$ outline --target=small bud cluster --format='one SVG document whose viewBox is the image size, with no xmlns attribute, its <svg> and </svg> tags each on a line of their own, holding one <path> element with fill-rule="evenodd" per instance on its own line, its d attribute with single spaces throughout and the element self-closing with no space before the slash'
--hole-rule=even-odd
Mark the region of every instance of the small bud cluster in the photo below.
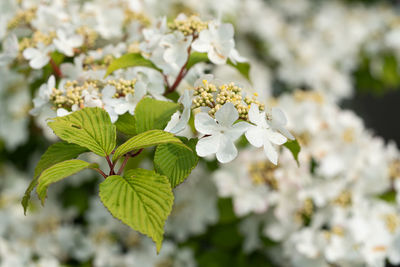
<svg viewBox="0 0 400 267">
<path fill-rule="evenodd" d="M 55 88 L 52 88 L 52 92 L 50 96 L 50 100 L 56 108 L 63 108 L 70 109 L 74 104 L 80 107 L 83 105 L 84 99 L 82 94 L 84 90 L 90 91 L 94 90 L 99 91 L 98 82 L 88 80 L 83 83 L 83 85 L 79 85 L 77 81 L 69 81 L 64 84 L 64 90 L 59 89 Z"/>
<path fill-rule="evenodd" d="M 35 7 L 25 10 L 18 11 L 14 17 L 9 21 L 7 25 L 7 29 L 10 30 L 14 29 L 22 25 L 24 25 L 28 24 L 36 17 L 36 13 L 37 9 L 38 8 Z"/>
<path fill-rule="evenodd" d="M 83 69 L 86 70 L 93 70 L 106 69 L 115 58 L 112 54 L 107 54 L 103 56 L 103 58 L 98 60 L 94 58 L 91 56 L 86 56 L 83 60 Z M 100 52 L 101 52 L 101 50 L 97 50 Z"/>
<path fill-rule="evenodd" d="M 198 34 L 200 32 L 208 28 L 208 21 L 203 21 L 198 17 L 194 15 L 191 15 L 191 16 L 185 19 L 178 18 L 173 21 L 173 22 L 169 24 L 169 28 L 172 30 L 177 30 L 183 33 L 185 36 Z"/>
<path fill-rule="evenodd" d="M 400 220 L 399 216 L 393 213 L 389 214 L 386 214 L 384 217 L 386 227 L 389 231 L 390 233 L 394 234 L 396 231 L 399 226 L 400 228 Z"/>
<path fill-rule="evenodd" d="M 32 36 L 33 37 L 26 37 L 22 39 L 19 43 L 19 50 L 21 53 L 27 48 L 32 47 L 36 47 L 37 43 L 41 43 L 45 45 L 50 45 L 53 41 L 53 40 L 56 36 L 55 32 L 44 33 L 40 31 L 35 31 Z"/>
<path fill-rule="evenodd" d="M 203 85 L 199 86 L 194 89 L 194 93 L 195 99 L 194 97 L 193 102 L 194 108 L 203 107 L 214 107 L 215 103 L 214 102 L 214 95 L 217 91 L 217 86 L 213 84 L 208 82 L 207 80 L 202 80 Z"/>
<path fill-rule="evenodd" d="M 341 192 L 337 198 L 332 202 L 335 202 L 333 203 L 342 207 L 346 207 L 350 205 L 351 205 L 352 201 L 352 196 L 351 192 L 346 190 L 346 191 Z"/>
<path fill-rule="evenodd" d="M 99 37 L 99 34 L 93 29 L 87 26 L 82 26 L 76 29 L 76 33 L 84 37 L 84 45 L 85 43 L 86 47 L 90 48 L 95 46 L 95 44 Z"/>
<path fill-rule="evenodd" d="M 137 80 L 136 79 L 130 80 L 120 79 L 118 80 L 110 80 L 106 81 L 106 84 L 114 86 L 116 89 L 116 94 L 114 95 L 114 99 L 115 98 L 123 97 L 129 94 L 134 94 L 134 88 Z"/>
<path fill-rule="evenodd" d="M 195 88 L 194 96 L 196 96 L 193 101 L 194 108 L 205 106 L 203 107 L 210 107 L 209 114 L 210 116 L 214 116 L 217 111 L 227 102 L 233 103 L 239 114 L 239 118 L 248 121 L 248 112 L 250 105 L 254 103 L 258 105 L 260 110 L 263 111 L 265 108 L 264 104 L 261 104 L 256 98 L 258 94 L 254 94 L 253 97 L 248 97 L 248 96 L 243 99 L 242 94 L 242 88 L 236 85 L 232 82 L 228 84 L 224 84 L 217 87 L 217 86 L 211 83 L 206 80 L 203 80 L 203 84 Z"/>
<path fill-rule="evenodd" d="M 334 226 L 329 230 L 327 230 L 323 232 L 326 239 L 329 240 L 332 238 L 332 235 L 340 236 L 343 237 L 345 233 L 345 229 L 343 227 L 339 226 Z"/>
<path fill-rule="evenodd" d="M 389 166 L 389 176 L 392 181 L 394 181 L 396 179 L 400 179 L 400 160 L 398 159 L 393 161 L 392 161 Z"/>
<path fill-rule="evenodd" d="M 128 8 L 125 9 L 124 20 L 124 25 L 127 25 L 133 21 L 138 21 L 145 26 L 149 26 L 151 23 L 150 19 L 144 14 L 139 12 L 135 12 L 131 10 Z"/>
<path fill-rule="evenodd" d="M 277 166 L 272 164 L 268 161 L 260 161 L 262 162 L 257 162 L 250 164 L 248 168 L 250 176 L 254 184 L 258 185 L 263 184 L 267 184 L 270 188 L 274 190 L 278 190 L 279 186 L 278 182 L 275 177 L 274 173 L 277 168 Z"/>
<path fill-rule="evenodd" d="M 299 222 L 305 225 L 308 225 L 310 222 L 315 208 L 312 199 L 309 198 L 304 201 L 302 208 L 297 211 L 295 215 L 295 219 Z"/>
</svg>

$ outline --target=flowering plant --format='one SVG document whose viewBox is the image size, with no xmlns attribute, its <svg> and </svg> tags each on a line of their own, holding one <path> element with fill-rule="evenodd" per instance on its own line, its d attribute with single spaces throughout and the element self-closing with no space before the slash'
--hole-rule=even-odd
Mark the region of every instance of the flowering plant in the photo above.
<svg viewBox="0 0 400 267">
<path fill-rule="evenodd" d="M 200 157 L 208 158 L 215 154 L 219 163 L 227 163 L 235 159 L 238 153 L 234 142 L 241 138 L 256 147 L 263 147 L 267 158 L 275 165 L 278 161 L 278 154 L 274 146 L 284 144 L 290 139 L 287 146 L 296 158 L 299 151 L 298 143 L 285 128 L 286 117 L 279 108 L 267 109 L 257 98 L 257 94 L 251 94 L 243 87 L 232 82 L 224 82 L 205 72 L 214 66 L 226 64 L 235 68 L 248 79 L 250 66 L 234 47 L 233 25 L 214 21 L 204 21 L 196 16 L 188 17 L 182 14 L 169 24 L 164 17 L 151 26 L 143 27 L 141 41 L 133 48 L 121 49 L 119 58 L 102 51 L 91 51 L 94 42 L 86 30 L 82 33 L 79 29 L 66 31 L 58 30 L 55 35 L 34 31 L 32 38 L 23 39 L 20 43 L 13 34 L 9 40 L 17 46 L 32 69 L 40 69 L 49 63 L 54 74 L 39 89 L 30 114 L 47 118 L 50 129 L 63 141 L 51 145 L 41 158 L 36 167 L 34 177 L 25 194 L 22 203 L 26 213 L 31 193 L 35 189 L 43 205 L 47 194 L 47 190 L 50 185 L 85 169 L 95 170 L 106 179 L 100 185 L 99 197 L 111 214 L 132 228 L 152 238 L 159 252 L 162 242 L 165 222 L 172 209 L 174 198 L 172 189 L 182 183 L 196 166 Z M 154 170 L 128 167 L 128 161 L 151 147 L 156 147 L 153 158 Z M 91 152 L 105 159 L 108 165 L 108 172 L 101 168 L 98 163 L 92 163 L 76 158 L 85 152 Z M 191 85 L 190 78 L 182 85 L 186 77 L 191 75 L 201 77 Z M 75 56 L 73 65 L 68 59 Z M 55 56 L 62 58 L 56 63 Z"/>
</svg>

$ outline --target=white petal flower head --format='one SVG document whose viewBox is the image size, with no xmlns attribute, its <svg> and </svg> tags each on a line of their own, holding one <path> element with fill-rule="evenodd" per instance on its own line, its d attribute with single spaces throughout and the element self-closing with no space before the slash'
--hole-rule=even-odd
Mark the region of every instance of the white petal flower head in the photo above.
<svg viewBox="0 0 400 267">
<path fill-rule="evenodd" d="M 3 51 L 0 55 L 0 66 L 4 66 L 12 61 L 18 56 L 19 48 L 18 40 L 15 34 L 10 34 L 3 42 Z"/>
<path fill-rule="evenodd" d="M 80 47 L 83 43 L 83 38 L 81 35 L 75 34 L 68 36 L 67 37 L 67 33 L 63 30 L 59 29 L 58 31 L 57 29 L 57 38 L 53 40 L 53 42 L 56 47 L 59 51 L 67 56 L 72 57 L 74 54 L 74 48 L 76 48 Z"/>
<path fill-rule="evenodd" d="M 48 79 L 47 83 L 41 85 L 37 94 L 35 98 L 33 99 L 34 107 L 30 112 L 30 114 L 35 116 L 39 115 L 39 114 L 41 110 L 45 105 L 49 103 L 50 96 L 52 92 L 52 89 L 55 88 L 56 84 L 55 78 L 52 74 Z"/>
<path fill-rule="evenodd" d="M 42 43 L 38 43 L 36 48 L 30 47 L 26 49 L 23 51 L 23 55 L 25 59 L 29 60 L 29 65 L 34 69 L 40 69 L 46 65 L 50 60 L 49 53 L 53 51 L 55 47 L 51 46 L 46 46 Z"/>
<path fill-rule="evenodd" d="M 296 139 L 294 137 L 285 127 L 287 123 L 287 119 L 285 115 L 281 109 L 277 108 L 272 108 L 270 116 L 267 116 L 267 121 L 271 128 L 279 132 L 289 139 L 292 140 Z"/>
<path fill-rule="evenodd" d="M 247 131 L 245 135 L 248 140 L 253 146 L 258 147 L 264 147 L 264 151 L 269 160 L 276 165 L 278 161 L 278 155 L 276 150 L 272 144 L 281 145 L 287 141 L 287 138 L 281 134 L 275 131 L 268 125 L 265 112 L 260 112 L 258 106 L 259 105 L 252 104 L 250 108 L 248 113 L 250 122 L 255 123 Z"/>
<path fill-rule="evenodd" d="M 117 114 L 120 115 L 124 114 L 124 113 L 128 112 L 132 115 L 134 115 L 134 111 L 139 101 L 146 95 L 146 92 L 145 85 L 141 82 L 140 81 L 135 84 L 134 90 L 135 88 L 134 94 L 129 94 L 125 96 L 125 99 L 123 99 L 116 105 L 114 109 Z"/>
<path fill-rule="evenodd" d="M 234 143 L 251 125 L 246 122 L 233 123 L 239 118 L 238 112 L 232 103 L 228 102 L 223 105 L 215 114 L 215 119 L 214 119 L 206 113 L 202 112 L 196 115 L 195 120 L 195 126 L 196 130 L 205 135 L 208 135 L 199 140 L 196 147 L 196 151 L 199 156 L 204 157 L 209 155 L 216 154 L 217 160 L 222 163 L 226 163 L 232 161 L 237 155 L 237 150 Z"/>
<path fill-rule="evenodd" d="M 195 51 L 208 53 L 208 57 L 213 63 L 218 64 L 224 64 L 233 51 L 235 44 L 233 37 L 234 35 L 234 30 L 232 25 L 227 23 L 225 24 L 220 24 L 215 22 L 211 22 L 206 30 L 200 31 L 198 39 L 193 42 L 192 47 Z"/>
<path fill-rule="evenodd" d="M 186 90 L 183 95 L 179 98 L 178 102 L 182 104 L 183 108 L 182 115 L 180 111 L 175 112 L 172 116 L 170 121 L 167 125 L 164 131 L 170 132 L 176 134 L 184 130 L 186 127 L 190 118 L 192 102 L 193 92 L 192 90 Z"/>
</svg>

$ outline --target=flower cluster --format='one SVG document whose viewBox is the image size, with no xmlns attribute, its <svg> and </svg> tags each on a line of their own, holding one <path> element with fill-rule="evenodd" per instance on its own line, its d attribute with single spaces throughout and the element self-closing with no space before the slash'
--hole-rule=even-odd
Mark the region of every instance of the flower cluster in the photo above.
<svg viewBox="0 0 400 267">
<path fill-rule="evenodd" d="M 302 145 L 302 151 L 299 156 L 300 168 L 293 162 L 289 153 L 283 152 L 279 164 L 275 166 L 264 160 L 262 152 L 251 148 L 244 151 L 231 163 L 225 165 L 215 173 L 214 180 L 218 187 L 220 196 L 233 198 L 235 213 L 240 217 L 255 213 L 246 219 L 246 223 L 253 222 L 255 230 L 244 229 L 250 251 L 261 246 L 261 240 L 254 240 L 252 232 L 262 227 L 264 236 L 279 243 L 280 252 L 270 255 L 280 264 L 287 264 L 291 266 L 325 266 L 332 264 L 343 266 L 363 265 L 368 266 L 383 266 L 386 260 L 395 265 L 399 263 L 400 216 L 398 212 L 399 198 L 388 201 L 385 196 L 398 193 L 400 184 L 398 164 L 400 153 L 394 144 L 385 145 L 382 139 L 374 137 L 366 131 L 360 119 L 354 114 L 348 111 L 344 111 L 321 95 L 311 92 L 298 91 L 293 95 L 284 95 L 275 102 L 284 108 L 297 123 L 288 126 L 297 136 Z"/>
</svg>

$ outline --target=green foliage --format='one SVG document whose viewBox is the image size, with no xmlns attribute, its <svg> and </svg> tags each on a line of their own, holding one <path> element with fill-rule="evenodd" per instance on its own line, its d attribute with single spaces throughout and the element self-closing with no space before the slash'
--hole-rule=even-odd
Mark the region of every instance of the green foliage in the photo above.
<svg viewBox="0 0 400 267">
<path fill-rule="evenodd" d="M 101 200 L 113 216 L 117 218 L 134 229 L 151 237 L 156 244 L 157 252 L 159 252 L 162 244 L 165 222 L 172 209 L 174 199 L 171 187 L 167 177 L 148 170 L 140 169 L 128 170 L 124 177 L 116 175 L 109 177 L 100 184 L 100 196 Z"/>
<path fill-rule="evenodd" d="M 387 192 L 386 192 L 378 196 L 378 198 L 389 203 L 394 203 L 392 204 L 396 203 L 396 191 L 389 191 Z"/>
<path fill-rule="evenodd" d="M 186 140 L 185 144 L 191 148 L 189 150 L 185 147 L 171 143 L 159 145 L 156 150 L 154 158 L 154 165 L 157 172 L 164 175 L 169 179 L 170 183 L 173 188 L 182 183 L 196 166 L 198 162 L 198 157 L 195 151 L 196 139 L 192 139 L 189 141 Z"/>
<path fill-rule="evenodd" d="M 300 152 L 301 148 L 297 140 L 290 140 L 283 145 L 288 149 L 289 149 L 292 154 L 298 165 L 300 164 L 298 159 L 298 155 Z"/>
<path fill-rule="evenodd" d="M 237 69 L 247 80 L 250 80 L 249 71 L 250 73 L 250 64 L 246 62 L 237 62 L 236 64 L 234 63 L 230 60 L 228 60 L 228 64 L 233 67 Z"/>
<path fill-rule="evenodd" d="M 36 189 L 38 196 L 41 200 L 42 204 L 44 204 L 45 199 L 47 195 L 47 189 L 49 185 L 74 174 L 84 169 L 89 168 L 96 168 L 98 164 L 92 164 L 81 160 L 75 159 L 71 159 L 73 160 L 68 160 L 58 163 L 43 171 L 39 177 L 37 187 Z"/>
<path fill-rule="evenodd" d="M 118 58 L 111 62 L 107 69 L 105 76 L 106 77 L 110 74 L 116 70 L 124 68 L 141 66 L 142 67 L 146 67 L 155 69 L 159 71 L 159 69 L 149 60 L 145 58 L 139 53 L 129 53 L 131 54 L 126 54 Z"/>
<path fill-rule="evenodd" d="M 165 101 L 156 100 L 151 98 L 143 98 L 137 105 L 135 110 L 136 124 L 136 129 L 137 133 L 141 133 L 149 130 L 158 129 L 164 129 L 168 123 L 172 115 L 179 109 L 180 105 L 176 103 Z"/>
<path fill-rule="evenodd" d="M 115 123 L 117 130 L 125 134 L 130 135 L 136 135 L 136 121 L 135 116 L 127 112 L 126 114 L 120 115 L 116 123 Z"/>
<path fill-rule="evenodd" d="M 190 56 L 188 62 L 187 66 L 186 64 L 186 69 L 190 70 L 189 69 L 198 63 L 203 62 L 209 63 L 211 61 L 209 61 L 207 53 L 193 52 Z M 243 63 L 237 62 L 236 64 L 232 62 L 232 61 L 228 59 L 227 64 L 235 68 L 248 80 L 250 80 L 249 74 L 250 70 L 250 64 L 246 62 L 241 62 Z"/>
<path fill-rule="evenodd" d="M 192 52 L 194 53 L 191 53 L 187 64 L 186 67 L 187 71 L 188 70 L 196 64 L 202 62 L 210 63 L 209 62 L 209 61 L 207 53 L 196 52 Z"/>
<path fill-rule="evenodd" d="M 116 145 L 116 126 L 112 124 L 109 116 L 107 112 L 100 108 L 85 108 L 63 117 L 53 118 L 53 121 L 48 123 L 48 124 L 53 130 L 55 134 L 63 140 L 72 143 L 88 148 L 91 151 L 101 156 L 105 156 L 110 155 Z"/>
<path fill-rule="evenodd" d="M 381 67 L 378 71 L 373 71 L 373 67 L 376 61 L 377 60 L 370 59 L 368 55 L 362 54 L 360 62 L 358 67 L 354 74 L 356 85 L 357 90 L 362 92 L 371 93 L 377 95 L 381 95 L 391 90 L 397 89 L 400 85 L 400 74 L 398 68 L 398 63 L 396 57 L 392 53 L 385 52 L 380 55 L 381 63 Z"/>
<path fill-rule="evenodd" d="M 181 141 L 172 134 L 161 130 L 152 130 L 139 134 L 133 137 L 128 140 L 123 144 L 116 149 L 114 153 L 113 160 L 115 162 L 121 157 L 125 154 L 131 151 L 167 143 L 174 143 L 186 147 Z"/>
<path fill-rule="evenodd" d="M 36 186 L 38 182 L 38 178 L 41 173 L 48 168 L 53 165 L 60 162 L 71 159 L 75 158 L 79 155 L 83 153 L 88 151 L 87 149 L 77 145 L 64 142 L 60 142 L 50 146 L 47 150 L 42 156 L 35 169 L 34 177 L 27 189 L 21 202 L 24 209 L 24 213 L 26 214 L 27 209 L 30 198 L 31 193 Z"/>
</svg>

